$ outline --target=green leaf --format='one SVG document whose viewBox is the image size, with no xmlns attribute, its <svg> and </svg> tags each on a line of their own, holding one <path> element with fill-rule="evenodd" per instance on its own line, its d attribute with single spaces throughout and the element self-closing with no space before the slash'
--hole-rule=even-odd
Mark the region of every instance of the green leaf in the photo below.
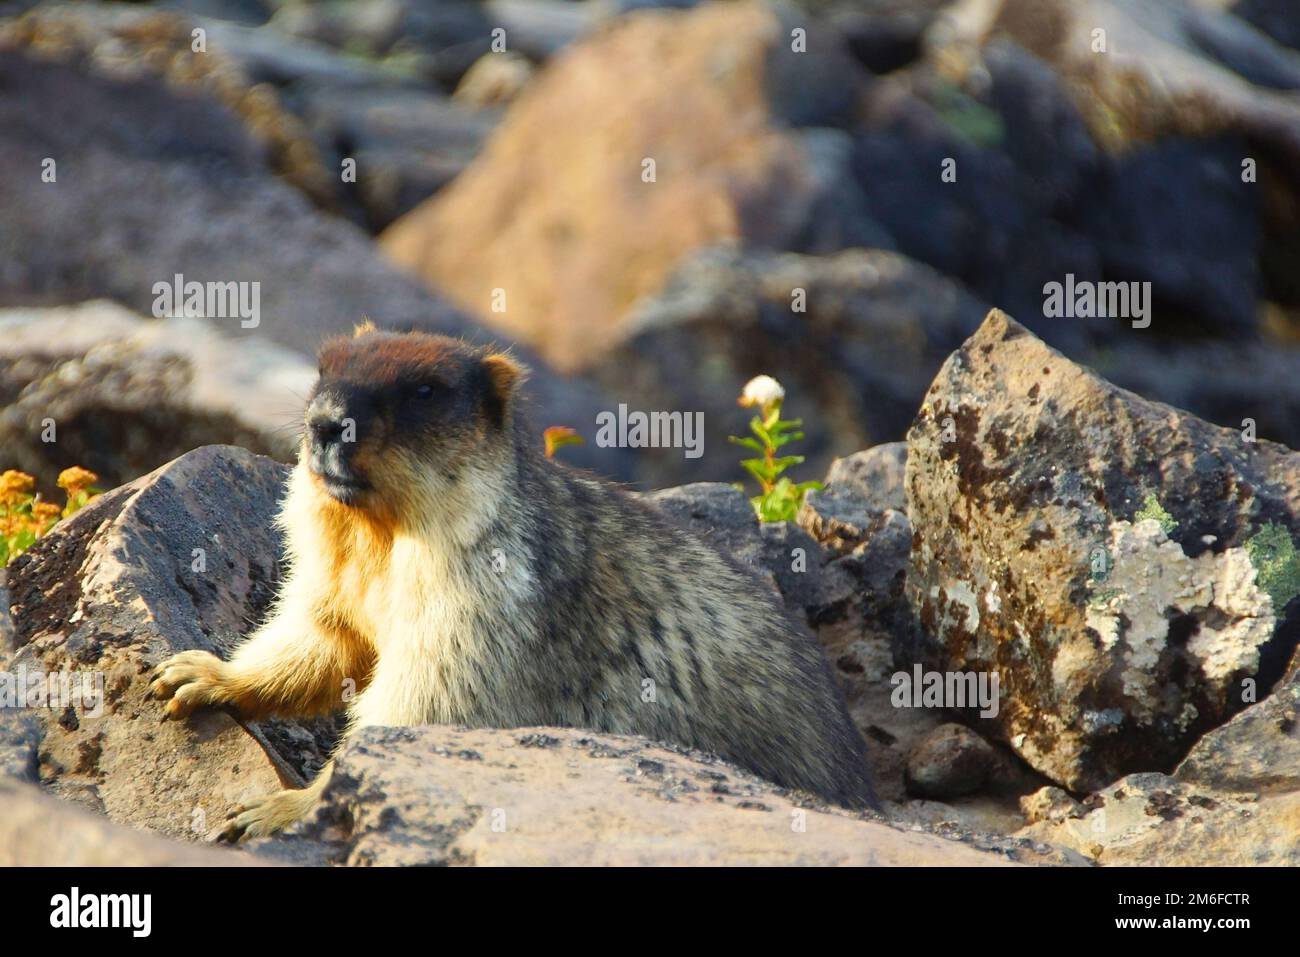
<svg viewBox="0 0 1300 957">
<path fill-rule="evenodd" d="M 752 438 L 744 437 L 728 436 L 728 440 L 734 444 L 743 446 L 761 454 L 765 452 L 765 448 L 759 442 Z"/>
<path fill-rule="evenodd" d="M 802 464 L 805 460 L 805 456 L 794 455 L 777 458 L 773 460 L 774 471 L 778 474 L 792 465 Z"/>
<path fill-rule="evenodd" d="M 763 460 L 749 459 L 741 462 L 741 465 L 762 484 L 766 484 L 771 482 L 773 477 L 771 474 L 766 462 Z"/>
</svg>

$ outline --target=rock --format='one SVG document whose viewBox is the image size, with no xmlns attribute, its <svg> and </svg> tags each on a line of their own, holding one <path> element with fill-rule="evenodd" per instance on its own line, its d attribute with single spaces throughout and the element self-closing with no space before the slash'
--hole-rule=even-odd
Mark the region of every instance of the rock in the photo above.
<svg viewBox="0 0 1300 957">
<path fill-rule="evenodd" d="M 262 150 L 269 167 L 318 203 L 329 206 L 334 194 L 332 175 L 325 168 L 309 134 L 297 118 L 283 108 L 275 92 L 249 75 L 219 40 L 221 30 L 236 31 L 244 28 L 220 26 L 211 51 L 192 52 L 193 32 L 198 22 L 183 14 L 128 7 L 124 5 L 55 4 L 34 9 L 0 27 L 0 51 L 21 51 L 33 57 L 67 64 L 90 63 L 95 75 L 122 81 L 160 80 L 173 89 L 199 92 L 228 109 L 239 120 L 247 137 Z"/>
<path fill-rule="evenodd" d="M 272 11 L 267 0 L 161 0 L 158 6 L 168 9 L 176 9 L 193 15 L 216 18 L 232 22 L 249 25 L 263 24 L 270 18 Z"/>
<path fill-rule="evenodd" d="M 54 184 L 13 176 L 0 183 L 0 211 L 6 268 L 0 278 L 0 293 L 9 303 L 111 298 L 143 315 L 153 314 L 156 282 L 171 282 L 177 272 L 190 281 L 260 282 L 260 324 L 244 329 L 237 318 L 217 320 L 236 335 L 262 336 L 304 352 L 313 352 L 324 334 L 348 330 L 366 314 L 385 325 L 407 324 L 454 334 L 470 331 L 470 323 L 377 257 L 364 234 L 345 223 L 319 215 L 293 190 L 271 177 L 233 117 L 218 105 L 198 96 L 181 97 L 150 81 L 122 82 L 56 63 L 11 54 L 0 61 L 3 94 L 0 98 L 0 130 L 24 130 L 23 135 L 0 135 L 0 156 L 15 169 L 40 170 L 42 157 L 64 158 L 63 173 Z M 75 120 L 61 112 L 69 102 L 82 103 Z M 142 193 L 151 196 L 152 203 L 114 201 Z M 18 119 L 36 112 L 44 117 L 39 125 Z M 141 140 L 155 144 L 145 155 L 140 152 Z"/>
<path fill-rule="evenodd" d="M 809 492 L 798 516 L 798 530 L 825 558 L 817 576 L 781 574 L 789 562 L 788 554 L 771 554 L 769 567 L 775 568 L 787 606 L 800 605 L 810 626 L 835 667 L 834 672 L 846 696 L 850 714 L 866 740 L 878 795 L 887 800 L 904 801 L 906 757 L 917 742 L 944 720 L 938 710 L 895 707 L 893 675 L 915 646 L 914 624 L 904 588 L 911 538 L 910 526 L 902 512 L 880 507 L 862 488 L 841 481 L 822 492 Z M 765 537 L 774 538 L 785 523 L 762 526 Z"/>
<path fill-rule="evenodd" d="M 486 342 L 485 332 L 415 281 L 385 262 L 366 235 L 348 223 L 317 212 L 298 192 L 273 177 L 234 116 L 213 100 L 174 91 L 156 81 L 108 79 L 87 66 L 73 66 L 11 53 L 0 57 L 0 166 L 29 172 L 0 179 L 0 303 L 30 305 L 110 298 L 144 316 L 155 313 L 158 283 L 172 284 L 177 273 L 187 282 L 233 282 L 258 283 L 257 324 L 244 329 L 241 317 L 214 318 L 211 323 L 240 341 L 273 342 L 311 355 L 327 335 L 348 332 L 366 315 L 384 327 L 424 329 Z M 560 378 L 522 348 L 516 354 L 533 368 L 531 387 L 539 426 L 587 422 L 613 404 L 587 383 Z M 591 444 L 566 450 L 567 460 L 627 480 L 636 476 L 636 463 L 627 450 L 605 450 Z M 40 183 L 43 158 L 57 158 L 61 172 L 54 183 Z"/>
<path fill-rule="evenodd" d="M 743 242 L 774 247 L 816 243 L 815 233 L 848 229 L 833 221 L 850 199 L 846 156 L 816 159 L 828 144 L 823 130 L 806 136 L 788 129 L 785 122 L 825 125 L 850 104 L 861 74 L 833 35 L 797 54 L 791 52 L 783 23 L 762 4 L 708 4 L 689 11 L 650 10 L 632 14 L 587 37 L 554 61 L 510 111 L 487 149 L 455 182 L 384 232 L 381 244 L 394 260 L 448 292 L 464 308 L 538 348 L 550 361 L 570 369 L 600 355 L 621 337 L 621 328 L 638 298 L 658 291 L 684 254 L 710 243 Z M 522 183 L 547 183 L 521 200 Z"/>
<path fill-rule="evenodd" d="M 908 756 L 906 771 L 906 784 L 909 792 L 918 796 L 942 800 L 976 792 L 985 785 L 995 761 L 993 748 L 973 731 L 959 724 L 945 724 L 936 728 L 917 743 Z"/>
<path fill-rule="evenodd" d="M 928 0 L 900 3 L 895 0 L 853 0 L 853 2 L 818 4 L 816 9 L 844 35 L 849 49 L 857 61 L 874 74 L 888 74 L 921 59 L 923 38 L 926 30 L 948 0 Z"/>
<path fill-rule="evenodd" d="M 949 803 L 926 799 L 912 799 L 891 808 L 891 819 L 900 824 L 918 825 L 936 833 L 979 833 L 989 835 L 1005 835 L 1018 830 L 1024 824 L 1022 815 L 1002 801 L 975 794 L 956 799 Z M 1020 838 L 1026 847 L 1036 848 L 1038 853 L 1047 858 L 1041 862 L 1075 866 L 1087 866 L 1092 863 L 1083 855 L 1074 850 Z"/>
<path fill-rule="evenodd" d="M 317 139 L 334 169 L 348 159 L 356 161 L 356 184 L 339 184 L 342 197 L 359 208 L 358 220 L 372 232 L 379 232 L 457 177 L 478 154 L 497 121 L 497 111 L 468 109 L 465 104 L 428 91 L 376 83 L 365 85 L 320 82 L 299 84 L 285 99 L 286 105 L 297 111 Z"/>
<path fill-rule="evenodd" d="M 107 819 L 41 793 L 37 787 L 0 777 L 0 804 L 5 813 L 0 816 L 0 867 L 224 867 L 257 865 L 265 863 L 243 850 L 204 848 L 173 841 L 136 829 L 114 824 Z"/>
<path fill-rule="evenodd" d="M 1252 24 L 1257 29 L 1271 37 L 1278 43 L 1296 50 L 1300 50 L 1300 24 L 1294 16 L 1294 9 L 1289 6 L 1285 0 L 1228 0 L 1226 5 L 1230 7 L 1232 14 Z"/>
<path fill-rule="evenodd" d="M 315 368 L 304 356 L 268 342 L 251 351 L 215 330 L 211 321 L 187 316 L 148 322 L 114 303 L 99 301 L 61 308 L 0 310 L 0 444 L 8 453 L 3 467 L 21 469 L 42 478 L 47 495 L 55 495 L 53 480 L 62 469 L 78 464 L 99 474 L 101 487 L 111 488 L 162 465 L 181 454 L 203 445 L 231 443 L 284 460 L 293 459 L 303 399 L 315 381 Z M 45 419 L 56 422 L 58 442 L 41 441 Z"/>
<path fill-rule="evenodd" d="M 720 483 L 696 483 L 647 493 L 642 497 L 724 554 L 749 567 L 782 596 L 790 614 L 816 632 L 821 626 L 853 617 L 852 607 L 860 584 L 860 577 L 831 561 L 835 557 L 800 527 L 789 522 L 759 523 L 745 495 L 733 486 Z"/>
<path fill-rule="evenodd" d="M 883 532 L 894 543 L 907 543 L 910 539 L 910 529 L 904 514 L 889 508 L 880 508 L 861 497 L 857 490 L 847 491 L 827 488 L 822 490 L 810 489 L 806 494 L 798 516 L 798 523 L 821 543 L 836 553 L 843 555 L 855 552 L 859 547 Z"/>
<path fill-rule="evenodd" d="M 1027 825 L 1045 821 L 1057 823 L 1073 815 L 1082 815 L 1081 804 L 1060 788 L 1048 786 L 1025 796 L 1020 801 L 1020 807 Z"/>
<path fill-rule="evenodd" d="M 726 483 L 695 483 L 689 485 L 646 493 L 645 499 L 667 514 L 678 523 L 691 530 L 722 553 L 731 555 L 748 564 L 755 564 L 761 549 L 758 520 L 753 509 L 741 491 Z"/>
<path fill-rule="evenodd" d="M 1300 81 L 1300 58 L 1239 19 L 1199 5 L 1162 0 L 1010 0 L 999 9 L 995 29 L 1045 60 L 1061 77 L 1099 142 L 1114 154 L 1168 137 L 1207 144 L 1208 150 L 1185 145 L 1189 161 L 1165 153 L 1180 166 L 1168 180 L 1162 176 L 1161 147 L 1146 161 L 1139 154 L 1126 190 L 1122 160 L 1112 185 L 1121 192 L 1138 191 L 1150 222 L 1137 212 L 1123 228 L 1139 235 L 1156 233 L 1173 243 L 1160 258 L 1116 235 L 1123 253 L 1154 273 L 1140 278 L 1161 279 L 1182 304 L 1193 303 L 1198 289 L 1227 311 L 1217 318 L 1206 301 L 1196 314 L 1209 327 L 1228 331 L 1245 323 L 1248 306 L 1241 298 L 1247 252 L 1215 238 L 1213 224 L 1235 216 L 1251 215 L 1256 187 L 1242 182 L 1242 161 L 1248 157 L 1258 161 L 1257 182 L 1276 198 L 1270 204 L 1277 212 L 1291 207 L 1299 191 L 1300 106 L 1292 92 Z M 1269 284 L 1288 289 L 1297 271 L 1296 254 L 1285 227 L 1264 235 L 1265 248 L 1259 260 Z M 1162 196 L 1197 186 L 1211 190 L 1206 205 L 1178 203 L 1198 226 L 1173 216 Z M 1273 22 L 1264 8 L 1277 6 L 1270 0 L 1244 4 L 1259 20 Z M 1093 52 L 1097 36 L 1106 38 L 1105 53 Z M 1107 203 L 1122 218 L 1128 218 L 1122 205 Z M 1226 257 L 1222 264 L 1209 255 L 1212 248 Z M 1217 158 L 1216 139 L 1225 155 Z"/>
<path fill-rule="evenodd" d="M 1044 285 L 1072 275 L 1080 281 L 1151 281 L 1154 323 L 1167 333 L 1254 334 L 1262 266 L 1273 298 L 1291 294 L 1294 255 L 1279 237 L 1289 234 L 1288 200 L 1270 201 L 1279 194 L 1296 195 L 1300 181 L 1254 146 L 1260 136 L 1246 124 L 1201 105 L 1162 102 L 1167 91 L 1150 77 L 1169 65 L 1156 54 L 1156 67 L 1130 53 L 1169 29 L 1174 3 L 1153 2 L 1037 5 L 1032 2 L 964 5 L 1003 14 L 958 43 L 960 68 L 953 69 L 952 44 L 931 40 L 954 22 L 947 16 L 927 32 L 925 60 L 868 88 L 851 163 L 869 215 L 894 238 L 894 248 L 965 282 L 975 294 L 1012 312 L 1049 343 L 1076 357 L 1090 343 L 1114 341 L 1121 324 L 1065 322 L 1044 314 Z M 1093 53 L 1091 31 L 1110 16 L 1103 9 L 1152 10 L 1149 22 L 1114 22 L 1107 53 Z M 1244 90 L 1252 88 L 1217 63 L 1201 65 L 1206 75 L 1229 77 Z M 1258 159 L 1259 180 L 1243 181 L 1243 158 Z M 1257 65 L 1267 60 L 1257 41 L 1240 60 Z M 1179 43 L 1195 51 L 1196 37 L 1180 35 Z"/>
<path fill-rule="evenodd" d="M 504 105 L 515 99 L 533 78 L 534 70 L 530 62 L 521 55 L 506 53 L 491 53 L 482 57 L 470 68 L 455 89 L 453 96 L 455 100 L 471 107 L 480 108 Z"/>
<path fill-rule="evenodd" d="M 1279 91 L 1258 86 L 1232 71 L 1237 68 L 1271 71 L 1273 85 L 1288 85 L 1297 79 L 1297 60 L 1236 18 L 1201 9 L 1197 5 L 1148 0 L 1086 0 L 1082 2 L 1015 0 L 1002 5 L 995 27 L 1053 65 L 1068 83 L 1079 83 L 1079 102 L 1098 131 L 1107 130 L 1126 141 L 1169 133 L 1212 136 L 1226 130 L 1239 131 L 1293 151 L 1300 143 L 1300 107 Z M 1103 30 L 1108 44 L 1104 55 L 1093 51 L 1094 30 Z"/>
<path fill-rule="evenodd" d="M 434 5 L 413 0 L 350 0 L 346 3 L 309 3 L 281 5 L 270 22 L 275 30 L 291 37 L 349 51 L 376 60 L 402 61 L 407 69 L 423 79 L 439 83 L 448 93 L 477 58 L 489 52 L 494 23 L 482 4 L 468 0 L 444 0 Z"/>
<path fill-rule="evenodd" d="M 319 86 L 354 89 L 385 83 L 399 87 L 412 84 L 411 71 L 398 64 L 348 55 L 323 44 L 294 36 L 275 25 L 249 27 L 219 20 L 202 20 L 213 45 L 236 62 L 253 83 L 273 85 L 283 96 L 292 97 L 307 88 Z"/>
<path fill-rule="evenodd" d="M 851 699 L 873 684 L 882 692 L 896 665 L 906 662 L 916 642 L 913 619 L 904 588 L 911 537 L 911 528 L 903 514 L 894 510 L 865 511 L 859 502 L 855 513 L 842 492 L 833 499 L 841 509 L 834 517 L 827 508 L 828 494 L 810 492 L 799 515 L 799 523 L 830 557 L 817 581 L 817 601 L 805 603 L 808 618 L 842 677 Z"/>
<path fill-rule="evenodd" d="M 1300 448 L 1300 386 L 1294 373 L 1298 356 L 1294 346 L 1273 341 L 1225 341 L 1218 339 L 1173 343 L 1161 340 L 1134 342 L 1121 349 L 1111 349 L 1088 355 L 1085 361 L 1112 382 L 1124 388 L 1186 410 L 1218 424 L 1244 429 L 1253 422 L 1257 435 Z"/>
<path fill-rule="evenodd" d="M 905 512 L 906 506 L 904 484 L 907 450 L 907 442 L 893 442 L 879 445 L 832 461 L 826 480 L 827 492 L 836 493 L 842 488 L 851 490 L 877 507 Z"/>
<path fill-rule="evenodd" d="M 645 494 L 645 499 L 727 555 L 754 569 L 780 592 L 790 613 L 816 633 L 850 689 L 864 681 L 883 681 L 891 671 L 895 648 L 910 647 L 910 618 L 903 587 L 911 531 L 902 513 L 887 511 L 869 514 L 847 545 L 842 524 L 834 530 L 813 506 L 806 504 L 798 522 L 759 523 L 743 492 L 723 483 L 698 483 Z M 837 499 L 843 509 L 865 512 L 865 504 L 846 492 Z"/>
<path fill-rule="evenodd" d="M 15 625 L 15 646 L 1 663 L 8 675 L 58 677 L 58 701 L 46 696 L 23 709 L 0 708 L 0 747 L 27 748 L 44 790 L 100 812 L 115 822 L 192 840 L 216 828 L 235 804 L 283 786 L 296 786 L 325 761 L 333 731 L 326 721 L 304 726 L 282 722 L 240 724 L 221 711 L 206 711 L 185 725 L 158 722 L 158 705 L 145 699 L 148 670 L 171 653 L 197 647 L 227 656 L 235 640 L 266 610 L 278 578 L 279 536 L 271 521 L 286 473 L 283 466 L 234 447 L 211 446 L 189 453 L 144 478 L 103 495 L 41 539 L 8 567 L 8 585 Z"/>
<path fill-rule="evenodd" d="M 347 745 L 318 812 L 292 835 L 256 841 L 255 852 L 270 859 L 356 865 L 622 865 L 844 865 L 1003 864 L 1002 856 L 804 802 L 716 760 L 632 738 L 566 729 L 469 730 L 429 725 L 421 728 L 368 728 Z M 1012 859 L 1034 858 L 1023 847 Z"/>
<path fill-rule="evenodd" d="M 943 365 L 909 434 L 906 499 L 914 536 L 907 592 L 941 670 L 999 674 L 1002 698 L 999 714 L 982 727 L 1009 743 L 1030 765 L 1070 791 L 1095 790 L 1134 770 L 1171 770 L 1201 734 L 1240 711 L 1244 678 L 1267 690 L 1277 681 L 1296 641 L 1296 632 L 1257 577 L 1247 544 L 1271 522 L 1293 535 L 1300 524 L 1300 458 L 1281 445 L 1244 442 L 1241 435 L 1118 389 L 1044 345 L 1006 315 L 994 309 L 976 334 Z"/>
<path fill-rule="evenodd" d="M 1222 137 L 1215 139 L 1170 138 L 1148 147 L 1137 147 L 1108 162 L 1106 174 L 1092 187 L 1093 202 L 1084 205 L 1079 226 L 1097 246 L 1105 276 L 1152 282 L 1152 295 L 1162 301 L 1151 320 L 1166 334 L 1183 325 L 1195 332 L 1207 329 L 1229 336 L 1255 331 L 1260 253 L 1260 192 L 1255 184 L 1242 182 L 1241 161 L 1248 148 L 1239 140 Z M 1196 196 L 1194 205 L 1179 202 L 1185 196 Z"/>
<path fill-rule="evenodd" d="M 1077 109 L 1050 69 L 1015 46 L 1003 45 L 989 50 L 981 87 L 974 95 L 925 69 L 882 79 L 868 88 L 853 141 L 852 177 L 864 196 L 865 213 L 892 237 L 892 248 L 955 279 L 985 301 L 1012 309 L 1060 348 L 1080 348 L 1087 340 L 1085 324 L 1036 319 L 1043 312 L 1043 285 L 1071 273 L 1081 278 L 1102 279 L 1097 248 L 1072 221 L 1071 211 L 1095 179 L 1098 152 Z"/>
<path fill-rule="evenodd" d="M 1300 834 L 1296 824 L 1300 810 L 1300 794 L 1293 793 L 1262 799 L 1250 794 L 1228 794 L 1194 787 L 1157 773 L 1143 773 L 1126 776 L 1081 803 L 1080 808 L 1062 818 L 1052 817 L 1015 832 L 1017 836 L 1075 850 L 1102 864 L 1117 866 L 1294 866 L 1300 862 Z"/>
<path fill-rule="evenodd" d="M 1300 682 L 1292 678 L 1263 700 L 1247 708 L 1226 724 L 1208 733 L 1198 741 L 1174 772 L 1174 777 L 1181 782 L 1228 791 L 1253 791 L 1267 794 L 1300 791 Z"/>
<path fill-rule="evenodd" d="M 507 51 L 518 51 L 535 63 L 547 60 L 591 30 L 599 20 L 602 12 L 594 3 L 573 3 L 566 0 L 484 0 L 485 11 L 494 26 L 498 26 L 506 32 Z"/>
<path fill-rule="evenodd" d="M 749 378 L 761 373 L 775 377 L 786 389 L 785 415 L 802 419 L 805 438 L 791 448 L 808 459 L 790 472 L 799 481 L 823 473 L 833 458 L 873 444 L 898 440 L 905 432 L 936 367 L 977 328 L 988 309 L 958 285 L 919 263 L 883 250 L 853 250 L 822 257 L 709 248 L 689 257 L 658 296 L 640 303 L 628 324 L 628 339 L 590 370 L 591 377 L 630 408 L 700 410 L 703 414 L 702 456 L 688 460 L 681 449 L 640 449 L 638 457 L 654 480 L 667 484 L 723 476 L 745 477 L 737 465 L 741 451 L 726 437 L 745 434 L 749 415 L 736 408 L 736 398 Z"/>
</svg>

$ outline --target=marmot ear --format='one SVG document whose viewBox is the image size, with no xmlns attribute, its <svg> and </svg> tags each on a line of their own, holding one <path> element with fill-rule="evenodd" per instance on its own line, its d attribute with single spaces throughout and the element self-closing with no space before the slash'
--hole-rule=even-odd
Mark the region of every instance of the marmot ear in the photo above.
<svg viewBox="0 0 1300 957">
<path fill-rule="evenodd" d="M 497 427 L 504 425 L 507 410 L 527 375 L 527 369 L 509 356 L 503 353 L 493 353 L 484 357 L 481 363 L 487 382 L 486 408 Z"/>
<path fill-rule="evenodd" d="M 358 338 L 369 332 L 377 331 L 377 328 L 372 320 L 368 318 L 364 318 L 363 322 L 354 326 L 353 338 Z"/>
</svg>

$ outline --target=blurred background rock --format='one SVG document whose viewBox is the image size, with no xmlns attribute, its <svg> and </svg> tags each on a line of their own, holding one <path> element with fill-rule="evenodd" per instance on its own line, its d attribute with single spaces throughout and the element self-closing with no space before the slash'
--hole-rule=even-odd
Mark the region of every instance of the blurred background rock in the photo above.
<svg viewBox="0 0 1300 957">
<path fill-rule="evenodd" d="M 207 441 L 232 441 L 285 458 L 315 345 L 368 315 L 381 324 L 512 343 L 533 367 L 537 428 L 569 425 L 588 438 L 559 457 L 644 486 L 740 477 L 725 436 L 745 427 L 734 399 L 748 377 L 769 372 L 788 388 L 787 412 L 808 421 L 806 476 L 820 476 L 833 457 L 902 437 L 939 365 L 994 305 L 1113 381 L 1233 428 L 1253 418 L 1260 436 L 1300 447 L 1300 18 L 1294 0 L 835 0 L 795 3 L 614 0 L 283 0 L 170 0 L 154 3 L 0 3 L 0 310 L 0 440 L 8 457 L 49 479 L 67 464 L 89 465 L 114 485 Z M 595 414 L 623 403 L 634 409 L 705 412 L 705 455 L 595 447 Z M 247 330 L 231 319 L 153 320 L 153 286 L 180 273 L 189 281 L 260 281 L 262 322 Z M 1152 323 L 1045 317 L 1043 285 L 1074 279 L 1152 283 Z M 46 407 L 87 425 L 80 440 L 41 450 L 23 438 Z M 42 181 L 44 159 L 56 160 L 57 181 Z"/>
</svg>

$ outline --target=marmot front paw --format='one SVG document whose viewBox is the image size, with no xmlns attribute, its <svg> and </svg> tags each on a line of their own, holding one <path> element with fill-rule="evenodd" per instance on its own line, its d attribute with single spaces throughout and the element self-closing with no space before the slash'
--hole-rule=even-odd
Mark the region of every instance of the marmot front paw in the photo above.
<svg viewBox="0 0 1300 957">
<path fill-rule="evenodd" d="M 282 790 L 252 800 L 235 808 L 228 817 L 216 839 L 220 843 L 236 843 L 245 837 L 264 837 L 277 832 L 306 816 L 312 809 L 319 797 L 318 789 L 308 788 L 299 790 Z"/>
<path fill-rule="evenodd" d="M 146 697 L 166 702 L 162 720 L 183 719 L 200 707 L 223 704 L 231 700 L 225 686 L 226 663 L 210 653 L 200 650 L 190 650 L 175 655 L 162 662 L 150 675 L 151 683 Z"/>
</svg>

